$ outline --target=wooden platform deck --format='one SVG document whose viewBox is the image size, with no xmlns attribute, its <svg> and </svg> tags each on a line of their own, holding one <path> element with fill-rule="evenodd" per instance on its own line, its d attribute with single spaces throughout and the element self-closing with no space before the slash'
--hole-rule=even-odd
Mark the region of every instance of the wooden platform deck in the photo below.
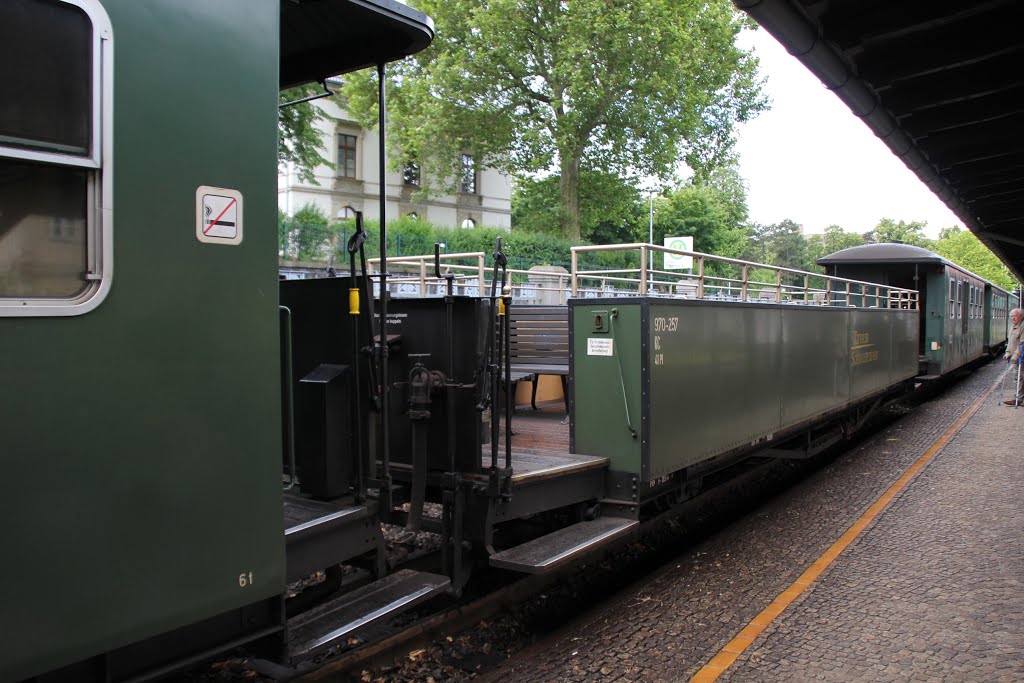
<svg viewBox="0 0 1024 683">
<path fill-rule="evenodd" d="M 546 478 L 566 475 L 607 466 L 607 458 L 569 453 L 569 425 L 564 422 L 565 412 L 561 402 L 541 406 L 539 410 L 529 409 L 517 411 L 512 418 L 512 448 L 513 486 Z M 498 458 L 499 465 L 503 465 L 505 456 L 504 429 L 502 424 Z M 485 468 L 491 465 L 491 444 L 486 444 L 483 449 L 482 462 Z"/>
</svg>

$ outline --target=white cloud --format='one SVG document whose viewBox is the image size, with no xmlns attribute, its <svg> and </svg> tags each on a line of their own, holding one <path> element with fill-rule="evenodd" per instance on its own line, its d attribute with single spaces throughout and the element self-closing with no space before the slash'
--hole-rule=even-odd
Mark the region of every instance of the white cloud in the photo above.
<svg viewBox="0 0 1024 683">
<path fill-rule="evenodd" d="M 764 30 L 743 35 L 743 46 L 753 45 L 761 61 L 761 73 L 768 78 L 766 90 L 773 101 L 772 108 L 739 130 L 740 172 L 749 184 L 748 202 L 752 221 L 767 225 L 788 218 L 803 226 L 806 234 L 819 233 L 829 224 L 838 224 L 850 233 L 872 230 L 881 218 L 910 221 L 927 221 L 926 233 L 934 239 L 941 228 L 963 223 L 833 94 Z"/>
</svg>

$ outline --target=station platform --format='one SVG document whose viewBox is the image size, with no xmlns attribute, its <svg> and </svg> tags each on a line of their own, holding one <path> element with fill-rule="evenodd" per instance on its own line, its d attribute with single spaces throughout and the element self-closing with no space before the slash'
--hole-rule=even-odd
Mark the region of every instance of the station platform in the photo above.
<svg viewBox="0 0 1024 683">
<path fill-rule="evenodd" d="M 855 447 L 683 554 L 677 560 L 543 640 L 513 656 L 485 680 L 550 681 L 1024 681 L 1024 410 L 1001 403 L 1013 393 L 1005 365 L 997 360 L 981 368 Z"/>
</svg>

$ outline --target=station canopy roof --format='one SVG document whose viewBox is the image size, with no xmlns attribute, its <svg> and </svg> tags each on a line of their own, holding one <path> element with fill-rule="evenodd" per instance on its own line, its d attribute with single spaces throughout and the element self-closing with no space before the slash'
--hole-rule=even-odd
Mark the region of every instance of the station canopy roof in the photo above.
<svg viewBox="0 0 1024 683">
<path fill-rule="evenodd" d="M 842 99 L 941 200 L 1020 278 L 1024 281 L 1024 32 L 1024 3 L 1019 0 L 930 0 L 926 2 L 894 2 L 890 0 L 733 0 Z"/>
<path fill-rule="evenodd" d="M 329 77 L 401 59 L 422 50 L 430 44 L 434 35 L 433 21 L 426 15 L 394 0 L 281 0 L 280 87 L 285 88 L 312 82 L 321 82 Z"/>
</svg>

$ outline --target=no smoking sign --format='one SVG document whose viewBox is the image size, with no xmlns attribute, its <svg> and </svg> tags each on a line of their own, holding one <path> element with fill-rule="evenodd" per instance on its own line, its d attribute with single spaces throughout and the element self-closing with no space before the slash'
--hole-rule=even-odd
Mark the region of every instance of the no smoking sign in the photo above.
<svg viewBox="0 0 1024 683">
<path fill-rule="evenodd" d="M 241 193 L 236 190 L 207 186 L 199 186 L 196 192 L 196 237 L 200 242 L 233 245 L 237 245 L 242 241 L 243 231 L 243 210 Z"/>
</svg>

